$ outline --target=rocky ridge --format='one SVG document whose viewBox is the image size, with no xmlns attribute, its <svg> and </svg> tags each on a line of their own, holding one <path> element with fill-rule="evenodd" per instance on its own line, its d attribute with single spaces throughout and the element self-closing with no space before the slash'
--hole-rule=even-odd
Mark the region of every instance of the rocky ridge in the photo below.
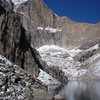
<svg viewBox="0 0 100 100">
<path fill-rule="evenodd" d="M 0 55 L 0 100 L 33 100 L 33 99 L 35 100 L 44 99 L 42 100 L 47 99 L 45 100 L 49 99 L 53 99 L 54 94 L 50 92 L 48 94 L 48 89 L 47 85 L 42 82 L 40 81 L 42 80 L 35 79 L 30 75 L 26 74 L 28 73 L 22 69 L 18 66 L 11 62 L 3 56 Z M 39 76 L 39 78 L 41 78 L 44 76 Z M 58 85 L 58 81 L 57 80 L 53 80 L 57 82 Z M 51 79 L 52 81 L 52 78 L 53 77 L 49 76 Z M 47 77 L 47 74 L 46 75 Z"/>
<path fill-rule="evenodd" d="M 0 55 L 0 99 L 3 100 L 18 100 L 16 99 L 21 100 L 28 100 L 33 98 L 34 97 L 33 94 L 33 90 L 32 90 L 35 83 L 35 79 L 33 78 L 29 75 L 23 70 L 16 65 L 12 63 L 4 57 Z"/>
</svg>

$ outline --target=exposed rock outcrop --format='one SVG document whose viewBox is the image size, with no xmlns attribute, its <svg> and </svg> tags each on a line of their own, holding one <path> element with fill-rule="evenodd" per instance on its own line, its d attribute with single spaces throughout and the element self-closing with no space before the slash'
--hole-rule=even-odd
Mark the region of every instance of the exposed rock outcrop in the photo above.
<svg viewBox="0 0 100 100">
<path fill-rule="evenodd" d="M 0 55 L 0 100 L 31 100 L 35 99 L 33 100 L 41 99 L 42 96 L 43 100 L 45 99 L 47 100 L 49 97 L 49 99 L 53 99 L 53 95 L 52 93 L 48 93 L 47 91 L 47 87 L 40 82 L 42 81 L 36 80 L 32 77 L 33 76 L 27 74 L 27 72 L 22 69 L 18 66 L 14 64 L 8 60 L 4 57 Z"/>
<path fill-rule="evenodd" d="M 3 100 L 7 99 L 8 100 L 12 100 L 16 99 L 21 100 L 26 100 L 34 98 L 34 96 L 30 88 L 34 85 L 35 81 L 35 79 L 30 76 L 23 70 L 16 65 L 15 65 L 6 59 L 2 56 L 0 54 L 0 99 Z"/>
<path fill-rule="evenodd" d="M 32 49 L 30 44 L 31 38 L 31 36 L 26 34 L 26 30 L 23 27 L 20 22 L 20 18 L 19 15 L 15 13 L 11 10 L 7 11 L 5 6 L 6 6 L 1 0 L 0 3 L 1 1 L 0 6 L 0 47 L 1 45 L 0 49 L 0 53 L 9 59 L 13 62 L 20 66 L 21 66 L 21 68 L 25 69 L 28 73 L 33 75 L 34 72 L 34 77 L 37 77 L 39 73 L 39 67 L 37 62 L 35 62 L 35 58 L 36 59 L 34 56 L 36 55 L 32 55 L 32 53 L 33 47 Z"/>
</svg>

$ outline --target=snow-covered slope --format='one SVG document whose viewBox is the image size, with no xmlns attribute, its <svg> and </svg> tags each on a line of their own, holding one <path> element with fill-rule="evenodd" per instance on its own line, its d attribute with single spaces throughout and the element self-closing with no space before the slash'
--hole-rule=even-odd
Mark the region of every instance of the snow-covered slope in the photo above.
<svg viewBox="0 0 100 100">
<path fill-rule="evenodd" d="M 58 80 L 54 78 L 42 70 L 41 69 L 38 77 L 38 78 L 42 83 L 43 81 L 43 85 L 44 84 L 48 87 L 48 91 L 52 91 L 56 89 L 55 88 L 59 87 L 61 84 Z"/>
<path fill-rule="evenodd" d="M 80 52 L 82 51 L 78 49 L 76 49 L 68 50 L 54 45 L 48 46 L 47 45 L 42 47 L 41 47 L 37 50 L 39 51 L 42 58 L 45 62 L 48 62 L 46 63 L 50 66 L 55 66 L 60 67 L 58 68 L 62 70 L 66 73 L 64 74 L 70 77 L 70 78 L 73 77 L 77 77 L 80 72 L 80 75 L 86 74 L 86 70 L 85 69 L 77 70 L 76 66 L 79 66 L 80 63 L 79 62 L 75 63 L 73 59 L 74 56 Z"/>
<path fill-rule="evenodd" d="M 99 48 L 99 44 L 97 44 L 93 46 L 86 50 L 81 50 L 77 48 L 70 49 L 66 49 L 59 47 L 55 45 L 45 45 L 41 47 L 38 49 L 37 49 L 39 52 L 42 58 L 48 65 L 49 66 L 53 66 L 57 67 L 65 73 L 65 75 L 69 77 L 69 79 L 77 79 L 78 77 L 78 79 L 82 78 L 80 79 L 85 78 L 93 78 L 95 77 L 95 79 L 97 75 L 96 75 L 98 69 L 98 73 L 100 72 L 99 69 L 100 62 L 96 63 L 98 65 L 94 65 L 94 67 L 88 68 L 87 69 L 86 64 L 90 64 L 94 61 L 100 58 L 100 54 L 99 52 L 92 55 L 93 50 L 98 50 Z M 86 53 L 88 57 L 88 51 L 89 53 L 89 57 L 85 60 L 82 62 L 81 63 L 78 59 L 77 61 L 77 56 L 82 55 L 78 58 L 82 59 L 81 58 L 86 55 L 84 54 Z M 94 76 L 92 77 L 90 77 L 90 71 L 92 71 L 92 73 Z M 98 76 L 100 76 L 99 73 Z M 95 72 L 96 70 L 96 73 Z M 86 76 L 88 77 L 85 77 Z"/>
</svg>

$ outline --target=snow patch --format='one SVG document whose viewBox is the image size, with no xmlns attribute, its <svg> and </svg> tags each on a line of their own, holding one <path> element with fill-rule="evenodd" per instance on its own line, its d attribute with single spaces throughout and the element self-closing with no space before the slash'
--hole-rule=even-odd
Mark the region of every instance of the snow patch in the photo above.
<svg viewBox="0 0 100 100">
<path fill-rule="evenodd" d="M 55 79 L 51 76 L 42 70 L 40 68 L 40 72 L 38 78 L 40 80 L 46 85 L 56 84 L 61 83 L 56 79 Z"/>
<path fill-rule="evenodd" d="M 41 27 L 37 27 L 38 30 L 43 30 L 45 28 Z"/>
<path fill-rule="evenodd" d="M 14 7 L 13 11 L 16 12 L 17 12 L 17 10 L 21 4 L 22 4 L 28 1 L 29 0 L 12 0 L 13 5 L 14 3 Z"/>
<path fill-rule="evenodd" d="M 92 67 L 88 69 L 85 67 L 81 67 L 84 66 L 86 65 L 84 64 L 90 64 L 94 61 L 97 61 L 95 60 L 100 58 L 100 53 L 97 53 L 95 54 L 91 57 L 85 61 L 83 62 L 85 63 L 81 63 L 77 61 L 74 61 L 74 57 L 83 51 L 84 50 L 81 50 L 77 48 L 69 49 L 65 49 L 61 47 L 59 47 L 55 45 L 45 45 L 37 49 L 38 50 L 43 61 L 45 61 L 49 67 L 57 67 L 64 72 L 67 77 L 68 75 L 68 79 L 71 80 L 79 78 L 80 79 L 81 77 L 84 78 L 84 75 L 91 75 L 89 76 L 94 78 L 95 76 L 95 78 L 100 76 L 100 61 L 96 62 L 97 63 L 93 62 L 96 63 L 90 66 Z M 87 51 L 96 49 L 100 48 L 98 47 L 99 45 L 98 44 L 88 49 Z"/>
<path fill-rule="evenodd" d="M 45 30 L 51 32 L 52 33 L 61 32 L 62 30 L 49 27 L 46 27 Z"/>
<path fill-rule="evenodd" d="M 96 60 L 96 59 L 100 57 L 100 53 L 98 53 L 94 55 L 87 60 L 85 61 L 91 63 Z"/>
<path fill-rule="evenodd" d="M 71 49 L 73 50 L 68 50 L 69 55 L 72 57 L 73 57 L 78 54 L 78 53 L 82 51 L 83 50 L 77 49 Z"/>
<path fill-rule="evenodd" d="M 52 51 L 58 51 L 67 52 L 67 50 L 63 48 L 59 47 L 55 45 L 45 45 L 37 49 L 40 53 L 44 53 L 45 52 L 54 50 Z"/>
<path fill-rule="evenodd" d="M 100 79 L 100 61 L 97 62 L 92 66 L 88 72 L 88 76 L 94 79 L 96 79 L 94 78 Z"/>
<path fill-rule="evenodd" d="M 48 32 L 51 33 L 61 32 L 62 30 L 54 28 L 48 27 L 45 28 L 41 27 L 37 27 L 38 30 L 50 31 Z"/>
<path fill-rule="evenodd" d="M 92 47 L 87 50 L 91 51 L 90 50 L 98 49 L 99 48 L 99 44 L 97 44 Z"/>
<path fill-rule="evenodd" d="M 42 70 L 40 68 L 40 72 L 38 78 L 42 83 L 43 81 L 43 85 L 44 84 L 48 87 L 48 91 L 52 91 L 56 88 L 62 84 L 56 79 L 51 76 Z"/>
<path fill-rule="evenodd" d="M 5 56 L 0 55 L 0 60 L 5 61 L 5 64 L 8 65 L 12 65 L 12 63 L 4 57 Z"/>
<path fill-rule="evenodd" d="M 12 0 L 12 2 L 16 5 L 21 5 L 23 3 L 27 2 L 29 0 Z"/>
</svg>

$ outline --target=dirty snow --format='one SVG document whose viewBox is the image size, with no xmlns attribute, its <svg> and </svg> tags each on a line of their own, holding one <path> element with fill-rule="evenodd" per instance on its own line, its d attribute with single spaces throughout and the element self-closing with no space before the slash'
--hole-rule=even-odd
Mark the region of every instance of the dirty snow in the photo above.
<svg viewBox="0 0 100 100">
<path fill-rule="evenodd" d="M 94 55 L 84 62 L 86 62 L 91 63 L 97 59 L 98 58 L 100 58 L 100 53 L 98 53 Z"/>
<path fill-rule="evenodd" d="M 6 66 L 7 65 L 11 65 L 12 63 L 4 57 L 5 56 L 0 55 L 0 60 L 5 61 Z"/>
<path fill-rule="evenodd" d="M 73 57 L 80 52 L 82 51 L 78 49 L 74 49 L 70 50 L 59 47 L 55 45 L 45 45 L 43 46 L 36 50 L 38 50 L 40 54 L 40 55 L 44 61 L 49 65 L 47 66 L 54 66 L 59 67 L 60 70 L 64 70 L 63 71 L 65 74 L 66 75 L 70 77 L 76 77 L 80 76 L 84 74 L 86 74 L 86 69 L 82 69 L 78 70 L 79 69 L 75 66 L 80 66 L 80 63 L 78 62 L 74 62 Z"/>
<path fill-rule="evenodd" d="M 100 77 L 100 61 L 99 61 L 94 65 L 95 67 L 93 69 L 93 73 L 96 73 L 94 74 L 98 76 L 99 75 Z"/>
</svg>

